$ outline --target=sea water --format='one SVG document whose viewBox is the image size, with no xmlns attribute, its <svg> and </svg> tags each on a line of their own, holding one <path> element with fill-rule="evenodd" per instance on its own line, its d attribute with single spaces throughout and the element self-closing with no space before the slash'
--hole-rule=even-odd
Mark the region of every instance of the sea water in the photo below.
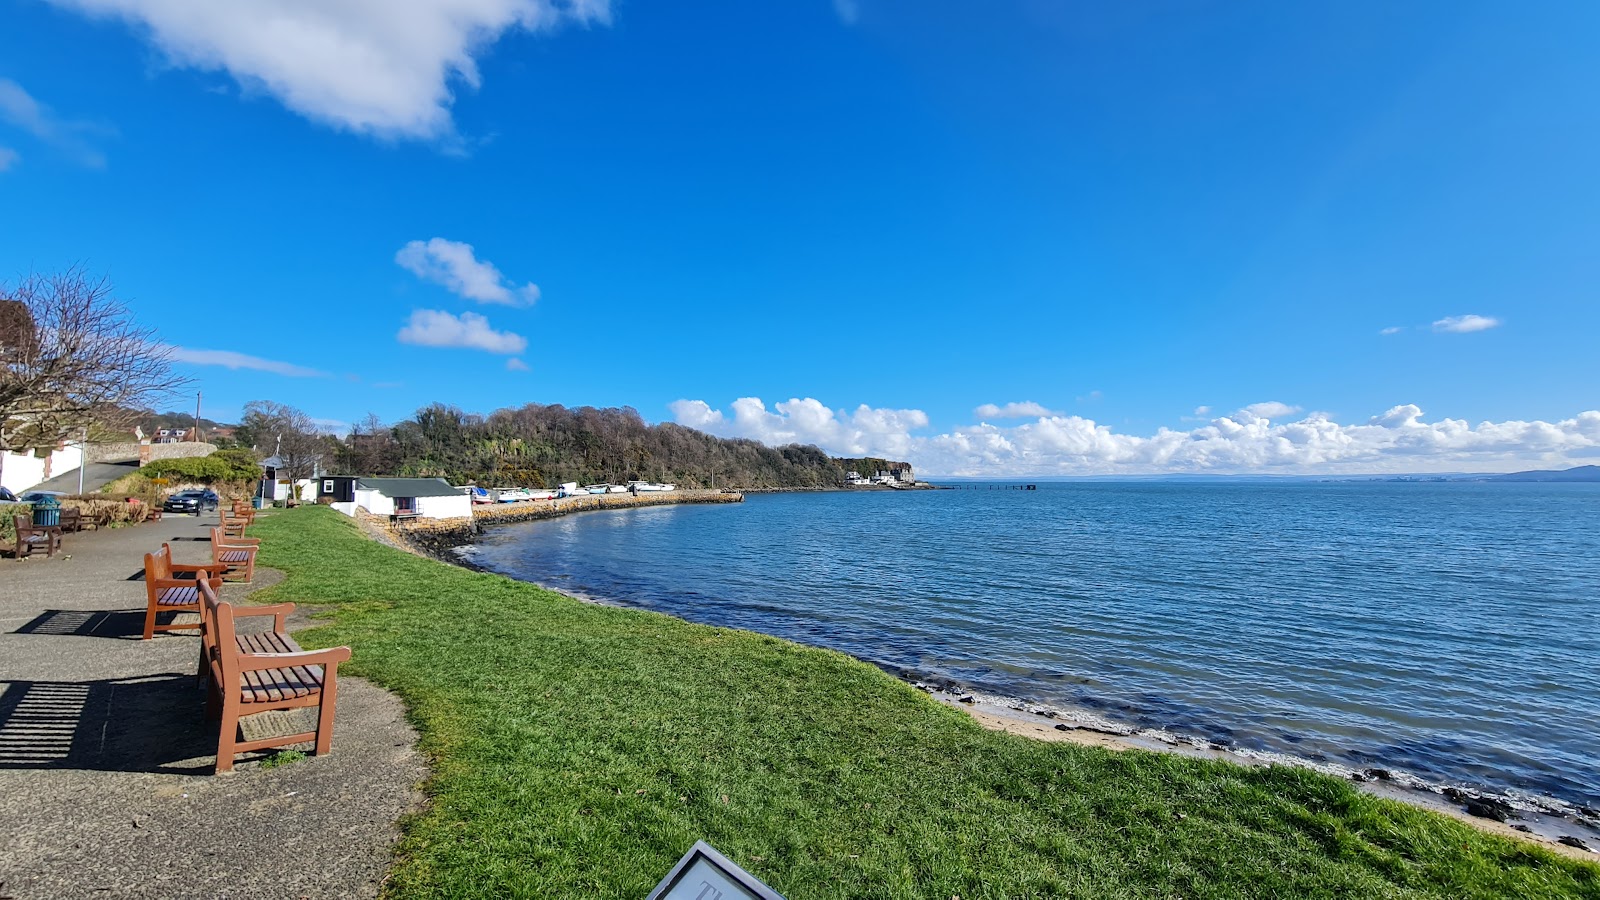
<svg viewBox="0 0 1600 900">
<path fill-rule="evenodd" d="M 739 505 L 674 506 L 592 513 L 496 529 L 483 537 L 473 560 L 485 568 L 581 595 L 841 650 L 911 679 L 944 683 L 1235 748 L 1350 766 L 1389 768 L 1430 782 L 1600 805 L 1600 485 L 1464 483 L 1058 483 L 1034 491 L 994 489 L 752 495 Z"/>
</svg>

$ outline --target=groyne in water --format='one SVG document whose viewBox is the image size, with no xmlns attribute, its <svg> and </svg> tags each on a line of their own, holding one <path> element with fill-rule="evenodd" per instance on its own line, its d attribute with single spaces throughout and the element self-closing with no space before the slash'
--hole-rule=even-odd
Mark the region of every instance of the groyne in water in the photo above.
<svg viewBox="0 0 1600 900">
<path fill-rule="evenodd" d="M 577 512 L 679 504 L 738 503 L 745 499 L 742 491 L 702 489 L 639 493 L 613 493 L 479 506 L 474 509 L 472 519 L 452 519 L 412 521 L 398 526 L 385 526 L 385 530 L 400 541 L 425 554 L 440 557 L 452 549 L 472 543 L 485 528 L 497 525 L 555 518 Z"/>
</svg>

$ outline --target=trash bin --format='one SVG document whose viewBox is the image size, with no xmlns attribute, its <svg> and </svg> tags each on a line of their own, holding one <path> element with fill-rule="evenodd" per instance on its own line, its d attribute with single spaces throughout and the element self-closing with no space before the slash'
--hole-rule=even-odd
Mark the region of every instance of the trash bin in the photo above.
<svg viewBox="0 0 1600 900">
<path fill-rule="evenodd" d="M 60 525 L 60 502 L 54 497 L 46 494 L 34 503 L 32 511 L 33 525 L 41 527 L 55 527 Z"/>
<path fill-rule="evenodd" d="M 263 497 L 257 496 L 252 498 L 252 504 L 253 508 L 258 510 L 263 508 Z"/>
</svg>

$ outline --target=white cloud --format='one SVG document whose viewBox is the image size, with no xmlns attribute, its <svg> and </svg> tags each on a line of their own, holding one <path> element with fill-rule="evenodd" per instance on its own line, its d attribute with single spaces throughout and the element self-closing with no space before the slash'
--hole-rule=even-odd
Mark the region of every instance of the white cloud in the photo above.
<svg viewBox="0 0 1600 900">
<path fill-rule="evenodd" d="M 173 347 L 165 347 L 171 360 L 192 365 L 219 366 L 235 370 L 243 369 L 267 372 L 292 377 L 325 377 L 327 373 L 313 369 L 289 363 L 266 359 L 232 351 Z"/>
<path fill-rule="evenodd" d="M 1248 405 L 1234 415 L 1240 417 L 1254 419 L 1275 419 L 1288 417 L 1300 411 L 1301 407 L 1291 405 L 1275 401 L 1270 401 Z"/>
<path fill-rule="evenodd" d="M 984 404 L 974 409 L 975 416 L 981 419 L 1006 419 L 1049 416 L 1058 414 L 1040 404 L 1030 401 L 1008 403 L 1003 406 L 992 404 Z"/>
<path fill-rule="evenodd" d="M 792 400 L 769 409 L 756 397 L 735 400 L 730 416 L 700 400 L 680 400 L 670 405 L 677 423 L 718 434 L 753 438 L 768 444 L 814 443 L 839 456 L 875 455 L 909 460 L 924 474 L 1006 477 L 1021 476 L 1189 473 L 1360 474 L 1461 471 L 1498 471 L 1579 465 L 1600 454 L 1600 411 L 1588 411 L 1558 422 L 1520 421 L 1470 423 L 1452 418 L 1428 423 L 1416 405 L 1398 405 L 1360 424 L 1339 424 L 1323 413 L 1312 413 L 1300 421 L 1275 424 L 1267 418 L 1240 413 L 1188 430 L 1160 429 L 1151 436 L 1119 434 L 1110 427 L 1079 416 L 1051 416 L 1010 427 L 983 424 L 929 436 L 913 433 L 927 427 L 927 417 L 917 410 L 876 410 L 862 405 L 853 413 L 831 410 L 814 399 Z"/>
<path fill-rule="evenodd" d="M 348 435 L 352 429 L 352 424 L 338 419 L 320 418 L 312 417 L 310 421 L 323 433 L 342 437 Z"/>
<path fill-rule="evenodd" d="M 505 367 L 507 371 L 525 372 L 530 371 L 530 367 L 520 358 L 513 357 L 507 360 Z"/>
<path fill-rule="evenodd" d="M 1499 326 L 1503 323 L 1497 318 L 1469 314 L 1469 315 L 1447 317 L 1437 320 L 1433 324 L 1433 328 L 1436 332 L 1451 333 L 1467 333 L 1488 330 Z"/>
<path fill-rule="evenodd" d="M 477 258 L 472 245 L 436 237 L 425 242 L 418 240 L 410 241 L 396 253 L 395 262 L 421 278 L 440 284 L 459 296 L 480 302 L 509 305 L 530 305 L 540 298 L 540 289 L 531 282 L 519 287 L 511 284 L 493 264 Z"/>
<path fill-rule="evenodd" d="M 1381 329 L 1379 333 L 1380 335 L 1387 336 L 1397 334 L 1404 330 L 1404 326 L 1393 326 Z"/>
<path fill-rule="evenodd" d="M 773 446 L 801 443 L 817 444 L 839 455 L 854 456 L 869 454 L 902 458 L 912 447 L 911 431 L 928 427 L 928 417 L 920 410 L 876 409 L 863 404 L 852 412 L 833 410 L 813 398 L 793 399 L 775 404 L 771 412 L 759 398 L 745 397 L 732 402 L 732 419 L 700 400 L 680 400 L 668 405 L 678 423 L 724 436 L 751 438 Z"/>
<path fill-rule="evenodd" d="M 1210 414 L 1212 409 L 1209 405 L 1202 405 L 1195 408 L 1193 415 L 1196 416 L 1206 416 Z"/>
<path fill-rule="evenodd" d="M 307 118 L 360 133 L 386 137 L 430 139 L 454 135 L 449 108 L 457 82 L 476 89 L 481 83 L 476 58 L 508 30 L 546 31 L 568 22 L 609 24 L 612 8 L 607 0 L 274 0 L 51 0 L 57 5 L 92 15 L 126 19 L 158 47 L 174 65 L 228 72 L 243 88 L 265 92 Z"/>
<path fill-rule="evenodd" d="M 848 25 L 853 25 L 858 21 L 860 12 L 858 0 L 833 0 L 834 9 L 840 20 Z"/>
<path fill-rule="evenodd" d="M 94 168 L 103 168 L 106 161 L 104 155 L 90 145 L 88 138 L 107 133 L 111 129 L 88 122 L 64 120 L 56 116 L 50 108 L 40 103 L 14 81 L 0 78 L 0 119 L 27 132 L 39 140 L 64 152 L 81 164 Z M 10 151 L 13 163 L 19 158 L 14 151 Z M 7 167 L 0 164 L 0 171 Z"/>
<path fill-rule="evenodd" d="M 20 154 L 16 151 L 8 147 L 0 146 L 0 172 L 5 172 L 12 168 L 19 163 L 21 159 Z"/>
<path fill-rule="evenodd" d="M 484 316 L 469 312 L 456 316 L 444 311 L 430 310 L 416 310 L 412 314 L 408 324 L 398 332 L 397 339 L 403 343 L 435 347 L 449 347 L 477 349 L 492 353 L 507 355 L 519 354 L 527 348 L 527 339 L 511 332 L 494 331 Z"/>
</svg>

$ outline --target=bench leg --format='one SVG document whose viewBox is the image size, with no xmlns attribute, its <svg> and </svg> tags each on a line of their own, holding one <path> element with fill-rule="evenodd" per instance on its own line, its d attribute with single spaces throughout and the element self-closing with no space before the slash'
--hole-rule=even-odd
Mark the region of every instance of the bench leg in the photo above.
<svg viewBox="0 0 1600 900">
<path fill-rule="evenodd" d="M 154 635 L 157 615 L 157 608 L 152 605 L 147 608 L 143 634 L 143 640 L 152 640 Z"/>
<path fill-rule="evenodd" d="M 314 753 L 318 756 L 327 755 L 331 750 L 331 740 L 333 731 L 336 705 L 336 664 L 329 664 L 324 667 L 324 680 L 319 708 L 316 743 Z"/>
<path fill-rule="evenodd" d="M 232 771 L 234 762 L 236 737 L 238 726 L 238 710 L 224 700 L 221 721 L 221 726 L 214 774 L 220 774 Z"/>
</svg>

